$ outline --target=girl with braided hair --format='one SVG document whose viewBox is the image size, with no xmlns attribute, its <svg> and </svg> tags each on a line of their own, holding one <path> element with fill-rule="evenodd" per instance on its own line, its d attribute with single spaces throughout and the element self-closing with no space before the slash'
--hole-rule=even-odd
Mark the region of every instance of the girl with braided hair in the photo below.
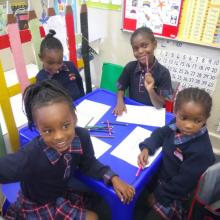
<svg viewBox="0 0 220 220">
<path fill-rule="evenodd" d="M 85 208 L 81 197 L 68 188 L 68 182 L 75 169 L 80 168 L 85 175 L 89 175 L 98 179 L 103 179 L 106 184 L 112 184 L 113 187 L 120 200 L 128 204 L 132 199 L 134 195 L 134 188 L 122 181 L 109 167 L 102 164 L 95 158 L 94 152 L 89 134 L 87 130 L 76 126 L 77 119 L 71 98 L 57 82 L 52 80 L 44 80 L 44 81 L 28 86 L 24 92 L 23 97 L 24 106 L 28 121 L 29 129 L 36 127 L 40 135 L 35 138 L 24 147 L 15 153 L 7 155 L 4 157 L 0 158 L 0 183 L 20 182 L 21 190 L 16 202 L 8 208 L 5 219 L 45 219 L 50 220 L 63 219 L 86 220 L 97 220 L 98 217 L 96 213 Z"/>
</svg>

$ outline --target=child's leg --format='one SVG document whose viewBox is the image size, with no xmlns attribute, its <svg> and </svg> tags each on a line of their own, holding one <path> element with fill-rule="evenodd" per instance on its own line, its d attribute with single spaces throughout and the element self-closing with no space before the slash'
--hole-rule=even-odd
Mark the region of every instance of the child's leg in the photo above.
<svg viewBox="0 0 220 220">
<path fill-rule="evenodd" d="M 89 193 L 91 194 L 86 194 L 87 199 L 87 204 L 86 209 L 88 209 L 95 212 L 98 216 L 100 220 L 111 220 L 111 210 L 107 203 L 105 201 L 101 196 L 96 193 Z"/>
<path fill-rule="evenodd" d="M 2 216 L 4 215 L 7 210 L 7 209 L 10 204 L 8 200 L 6 198 L 2 192 L 2 187 L 0 183 L 0 216 Z M 1 220 L 1 217 L 0 218 Z"/>
<path fill-rule="evenodd" d="M 86 219 L 84 220 L 99 220 L 98 216 L 95 212 L 88 210 L 86 212 Z"/>
<path fill-rule="evenodd" d="M 163 218 L 154 210 L 152 208 L 144 218 L 144 220 L 163 220 Z"/>
</svg>

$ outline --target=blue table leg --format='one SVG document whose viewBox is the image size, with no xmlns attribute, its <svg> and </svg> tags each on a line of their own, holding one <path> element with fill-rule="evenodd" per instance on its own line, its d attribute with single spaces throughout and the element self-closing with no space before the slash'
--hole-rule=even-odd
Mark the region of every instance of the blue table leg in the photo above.
<svg viewBox="0 0 220 220">
<path fill-rule="evenodd" d="M 124 204 L 120 201 L 118 197 L 112 197 L 108 196 L 110 197 L 105 197 L 106 201 L 110 207 L 112 212 L 112 220 L 133 220 L 134 210 L 135 202 L 134 200 L 128 204 Z"/>
<path fill-rule="evenodd" d="M 112 220 L 133 220 L 134 208 L 139 193 L 135 194 L 135 196 L 133 200 L 128 204 L 123 204 L 117 196 L 115 192 L 112 187 L 106 186 L 105 186 L 103 182 L 95 180 L 90 177 L 84 175 L 79 172 L 81 171 L 77 171 L 75 174 L 77 178 L 78 178 L 85 183 L 93 190 L 103 197 L 109 206 L 111 210 L 112 214 Z"/>
</svg>

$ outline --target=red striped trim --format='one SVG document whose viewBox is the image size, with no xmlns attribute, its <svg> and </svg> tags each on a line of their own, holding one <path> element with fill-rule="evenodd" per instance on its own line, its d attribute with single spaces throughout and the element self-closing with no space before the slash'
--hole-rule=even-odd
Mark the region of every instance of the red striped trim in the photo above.
<svg viewBox="0 0 220 220">
<path fill-rule="evenodd" d="M 21 43 L 25 43 L 31 41 L 32 38 L 30 30 L 21 30 L 20 33 Z M 1 35 L 0 38 L 0 49 L 5 49 L 10 47 L 9 37 L 8 34 L 4 34 L 6 35 Z M 42 26 L 38 27 L 40 28 L 40 32 L 42 39 L 45 35 L 45 32 L 43 27 Z"/>
</svg>

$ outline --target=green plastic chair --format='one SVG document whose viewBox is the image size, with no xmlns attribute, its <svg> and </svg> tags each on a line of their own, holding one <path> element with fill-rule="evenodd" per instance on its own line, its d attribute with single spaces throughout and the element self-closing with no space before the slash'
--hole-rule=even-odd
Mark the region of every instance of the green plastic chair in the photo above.
<svg viewBox="0 0 220 220">
<path fill-rule="evenodd" d="M 116 83 L 118 79 L 121 74 L 124 67 L 120 65 L 116 64 L 108 63 L 103 63 L 102 69 L 102 73 L 100 87 L 101 88 L 111 91 L 115 93 L 117 92 L 117 88 Z"/>
</svg>

